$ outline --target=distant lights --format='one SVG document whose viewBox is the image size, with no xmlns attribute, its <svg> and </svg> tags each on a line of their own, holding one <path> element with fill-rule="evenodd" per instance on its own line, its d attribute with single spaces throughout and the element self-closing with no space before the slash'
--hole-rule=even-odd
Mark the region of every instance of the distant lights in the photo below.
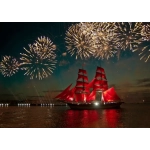
<svg viewBox="0 0 150 150">
<path fill-rule="evenodd" d="M 44 104 L 41 103 L 41 107 L 44 106 L 54 106 L 54 104 L 50 103 L 51 104 L 46 104 L 42 103 Z"/>
<path fill-rule="evenodd" d="M 25 106 L 30 107 L 30 103 L 18 103 L 18 106 Z"/>
<path fill-rule="evenodd" d="M 0 107 L 4 107 L 2 106 L 8 107 L 10 105 L 7 103 L 3 103 L 5 104 L 1 103 L 0 102 Z"/>
</svg>

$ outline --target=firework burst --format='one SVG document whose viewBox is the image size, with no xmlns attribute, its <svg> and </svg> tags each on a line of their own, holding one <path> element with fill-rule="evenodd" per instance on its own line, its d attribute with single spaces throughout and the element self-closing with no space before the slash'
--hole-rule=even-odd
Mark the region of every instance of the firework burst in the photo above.
<svg viewBox="0 0 150 150">
<path fill-rule="evenodd" d="M 118 41 L 117 41 L 119 46 L 120 46 L 121 49 L 126 50 L 128 48 L 133 51 L 137 50 L 138 46 L 142 41 L 141 31 L 142 29 L 142 23 L 139 22 L 135 23 L 127 22 L 123 22 L 121 23 L 116 23 L 116 25 L 117 27 L 115 32 L 118 39 Z"/>
<path fill-rule="evenodd" d="M 95 27 L 96 23 L 92 22 L 82 22 L 77 25 L 80 27 L 80 32 L 82 32 L 82 34 L 87 35 L 91 35 L 95 29 L 96 25 Z"/>
<path fill-rule="evenodd" d="M 94 48 L 96 49 L 94 55 L 92 55 L 96 58 L 103 59 L 106 59 L 104 58 L 108 59 L 112 57 L 116 54 L 117 50 L 116 52 L 116 47 L 114 45 L 116 44 L 112 43 L 115 41 L 112 40 L 110 41 L 105 42 L 107 41 L 103 42 L 101 42 L 101 44 Z"/>
<path fill-rule="evenodd" d="M 146 44 L 144 45 L 147 45 L 143 47 L 142 46 L 141 51 L 139 55 L 141 56 L 140 60 L 142 60 L 143 59 L 146 63 L 150 57 L 150 42 L 148 42 L 148 44 L 146 40 L 144 43 L 143 41 L 143 45 L 146 41 Z"/>
<path fill-rule="evenodd" d="M 8 76 L 9 77 L 13 75 L 18 72 L 19 68 L 20 65 L 16 59 L 11 56 L 3 56 L 3 58 L 0 64 L 1 72 L 4 76 L 4 77 Z"/>
<path fill-rule="evenodd" d="M 95 58 L 104 59 L 104 58 L 109 59 L 111 57 L 113 57 L 116 52 L 117 47 L 118 49 L 117 43 L 117 39 L 114 33 L 115 27 L 116 29 L 115 23 L 111 22 L 113 23 L 105 22 L 98 22 L 94 24 L 94 29 L 91 35 L 92 37 L 93 46 L 95 47 L 95 53 L 93 55 Z"/>
<path fill-rule="evenodd" d="M 42 52 L 37 53 L 37 50 L 35 46 L 30 44 L 29 45 L 29 49 L 28 51 L 25 47 L 24 50 L 27 52 L 25 53 L 21 53 L 22 57 L 20 58 L 23 62 L 21 64 L 21 69 L 26 71 L 27 72 L 23 75 L 27 75 L 30 76 L 30 79 L 36 78 L 40 79 L 39 80 L 47 77 L 52 74 L 54 69 L 55 69 L 55 65 L 57 61 L 55 60 L 56 56 L 56 55 L 52 54 L 54 55 L 49 55 L 49 57 L 43 57 L 42 53 L 44 49 L 38 49 L 38 51 L 42 50 L 40 51 Z M 39 55 L 40 53 L 42 54 L 40 55 Z"/>
<path fill-rule="evenodd" d="M 99 43 L 106 41 L 111 40 L 115 38 L 114 34 L 114 30 L 116 29 L 115 23 L 111 22 L 98 22 L 94 24 L 94 28 L 92 34 L 92 39 Z"/>
<path fill-rule="evenodd" d="M 54 43 L 52 42 L 51 41 L 48 37 L 42 36 L 44 37 L 40 36 L 42 37 L 38 37 L 38 41 L 37 39 L 34 44 L 33 43 L 34 48 L 37 52 L 38 55 L 43 59 L 45 59 L 52 56 L 53 55 L 55 55 L 54 50 L 56 50 L 56 45 L 52 44 Z"/>
<path fill-rule="evenodd" d="M 141 61 L 143 59 L 146 63 L 150 57 L 150 25 L 148 24 L 143 26 L 141 34 L 142 36 L 143 41 L 141 45 L 140 43 L 140 46 L 138 50 L 140 50 L 139 56 L 140 55 L 141 56 L 140 59 Z"/>
<path fill-rule="evenodd" d="M 70 56 L 75 55 L 76 55 L 76 60 L 79 56 L 81 59 L 85 58 L 89 58 L 95 51 L 93 47 L 92 46 L 92 41 L 91 36 L 90 36 L 86 33 L 87 34 L 83 34 L 83 30 L 82 32 L 80 25 L 78 24 L 74 25 L 72 25 L 68 30 L 66 33 L 66 37 L 65 38 L 67 46 L 66 45 L 68 52 L 72 55 Z"/>
<path fill-rule="evenodd" d="M 141 35 L 142 35 L 142 39 L 145 41 L 150 41 L 150 24 L 146 24 L 148 25 L 144 25 L 142 28 Z"/>
</svg>

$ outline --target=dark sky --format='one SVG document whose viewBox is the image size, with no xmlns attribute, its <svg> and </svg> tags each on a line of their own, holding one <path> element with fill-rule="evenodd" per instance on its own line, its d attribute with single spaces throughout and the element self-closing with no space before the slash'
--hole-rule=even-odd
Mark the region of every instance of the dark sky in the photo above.
<svg viewBox="0 0 150 150">
<path fill-rule="evenodd" d="M 119 96 L 127 102 L 142 102 L 143 99 L 150 100 L 150 60 L 146 63 L 139 58 L 139 52 L 131 52 L 130 50 L 122 51 L 121 52 L 119 60 L 115 57 L 108 60 L 103 60 L 101 61 L 97 59 L 91 58 L 87 60 L 77 60 L 69 55 L 63 56 L 62 55 L 66 50 L 64 36 L 65 38 L 65 33 L 68 28 L 72 23 L 68 22 L 64 23 L 54 22 L 48 23 L 0 23 L 0 50 L 1 58 L 5 55 L 10 55 L 15 57 L 19 60 L 20 54 L 24 51 L 23 47 L 28 48 L 28 44 L 31 44 L 38 38 L 36 37 L 45 36 L 49 37 L 56 46 L 57 61 L 56 68 L 51 76 L 45 79 L 41 80 L 34 79 L 30 80 L 28 76 L 23 76 L 24 72 L 20 71 L 16 74 L 11 77 L 5 77 L 0 74 L 0 99 L 17 99 L 36 96 L 44 96 L 47 92 L 45 91 L 51 91 L 51 97 L 57 93 L 55 91 L 61 90 L 67 87 L 71 83 L 75 84 L 78 70 L 84 62 L 86 71 L 87 69 L 89 79 L 90 81 L 94 77 L 96 68 L 100 63 L 105 70 L 108 81 L 109 87 L 114 86 Z"/>
</svg>

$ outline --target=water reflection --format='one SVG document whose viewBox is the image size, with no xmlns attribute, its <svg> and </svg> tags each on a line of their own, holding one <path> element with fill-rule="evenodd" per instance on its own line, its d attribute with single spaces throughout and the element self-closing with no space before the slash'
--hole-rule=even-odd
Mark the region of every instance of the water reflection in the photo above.
<svg viewBox="0 0 150 150">
<path fill-rule="evenodd" d="M 121 127 L 121 116 L 120 114 L 121 110 L 115 109 L 108 109 L 104 110 L 85 110 L 81 111 L 75 110 L 67 110 L 65 113 L 65 118 L 64 120 L 66 123 L 64 127 L 71 128 L 79 127 L 90 128 L 97 128 L 101 127 L 106 128 L 112 128 Z"/>
<path fill-rule="evenodd" d="M 111 128 L 122 127 L 121 118 L 121 114 L 122 114 L 121 110 L 114 109 L 102 110 L 72 110 L 65 107 L 52 107 L 54 108 L 48 107 L 12 107 L 6 108 L 6 107 L 0 110 L 0 127 L 24 127 L 29 128 L 27 127 L 36 128 L 42 127 L 57 128 L 101 128 L 99 127 L 106 128 Z"/>
<path fill-rule="evenodd" d="M 107 127 L 112 128 L 114 128 L 119 127 L 120 123 L 119 125 L 120 115 L 120 110 L 116 109 L 109 109 L 107 110 L 103 110 L 104 114 L 104 116 L 103 116 L 106 122 Z"/>
<path fill-rule="evenodd" d="M 144 114 L 148 114 L 150 109 L 147 105 L 148 109 L 142 108 L 138 106 L 132 107 L 132 110 L 128 105 L 123 109 L 112 109 L 90 110 L 72 110 L 68 108 L 70 107 L 55 107 L 14 107 L 1 107 L 0 112 L 0 127 L 3 128 L 7 128 L 11 127 L 16 128 L 22 127 L 27 128 L 107 128 L 126 127 L 131 127 L 150 126 L 148 122 L 145 124 L 138 119 L 142 117 L 144 121 L 149 120 L 149 116 Z M 139 111 L 139 109 L 145 110 L 146 111 Z M 140 115 L 141 117 L 138 116 Z"/>
<path fill-rule="evenodd" d="M 89 127 L 90 124 L 98 120 L 98 112 L 95 110 L 85 110 L 81 111 L 75 110 L 67 110 L 65 114 L 65 119 L 66 123 L 65 127 L 69 128 L 70 127 Z"/>
</svg>

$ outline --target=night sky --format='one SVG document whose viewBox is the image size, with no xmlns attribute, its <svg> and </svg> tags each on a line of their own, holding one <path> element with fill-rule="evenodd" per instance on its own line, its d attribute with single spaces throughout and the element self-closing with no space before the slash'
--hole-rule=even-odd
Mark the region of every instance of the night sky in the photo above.
<svg viewBox="0 0 150 150">
<path fill-rule="evenodd" d="M 26 98 L 30 99 L 41 96 L 41 97 L 47 95 L 48 90 L 51 97 L 53 97 L 61 90 L 62 90 L 72 83 L 74 86 L 76 81 L 78 70 L 84 63 L 84 67 L 87 71 L 90 82 L 95 75 L 96 67 L 100 65 L 105 69 L 106 76 L 108 81 L 109 87 L 114 86 L 119 96 L 126 102 L 142 102 L 142 100 L 150 101 L 150 59 L 146 63 L 142 60 L 140 60 L 139 52 L 134 52 L 134 53 L 130 50 L 121 51 L 119 61 L 116 56 L 112 58 L 103 60 L 99 60 L 94 58 L 86 59 L 88 60 L 75 59 L 75 57 L 70 55 L 68 52 L 66 56 L 62 55 L 67 52 L 65 41 L 65 33 L 69 26 L 74 23 L 68 22 L 52 22 L 48 23 L 0 23 L 0 48 L 1 60 L 3 55 L 8 55 L 13 56 L 19 60 L 20 54 L 24 52 L 23 46 L 28 49 L 28 44 L 32 44 L 38 37 L 43 36 L 49 37 L 56 46 L 57 61 L 56 68 L 51 76 L 47 78 L 41 80 L 35 79 L 31 80 L 29 77 L 24 75 L 25 71 L 20 71 L 11 77 L 5 77 L 0 73 L 0 100 L 13 99 L 17 100 Z"/>
</svg>

